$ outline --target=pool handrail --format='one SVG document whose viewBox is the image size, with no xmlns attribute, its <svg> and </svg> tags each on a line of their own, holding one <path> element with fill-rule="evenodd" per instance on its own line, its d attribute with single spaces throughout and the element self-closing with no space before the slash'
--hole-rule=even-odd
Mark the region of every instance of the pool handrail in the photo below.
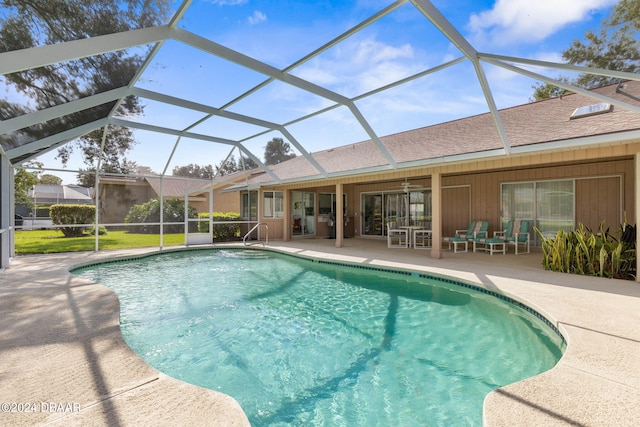
<svg viewBox="0 0 640 427">
<path fill-rule="evenodd" d="M 269 230 L 268 224 L 264 223 L 260 223 L 256 224 L 252 229 L 247 232 L 243 238 L 243 243 L 245 246 L 249 245 L 246 240 L 250 234 L 261 226 L 265 226 L 266 228 L 266 238 L 264 242 L 257 241 L 256 243 L 262 243 L 264 247 L 268 244 L 268 240 Z"/>
</svg>

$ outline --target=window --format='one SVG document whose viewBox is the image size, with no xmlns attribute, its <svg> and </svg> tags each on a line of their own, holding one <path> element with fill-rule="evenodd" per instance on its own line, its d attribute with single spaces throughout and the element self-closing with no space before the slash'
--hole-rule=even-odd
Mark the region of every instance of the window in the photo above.
<svg viewBox="0 0 640 427">
<path fill-rule="evenodd" d="M 257 221 L 257 204 L 258 196 L 257 191 L 250 191 L 248 192 L 243 192 L 241 196 L 241 211 L 242 219 L 252 221 Z"/>
<path fill-rule="evenodd" d="M 502 184 L 501 199 L 501 222 L 503 230 L 508 220 L 531 220 L 536 227 L 545 235 L 555 235 L 559 229 L 568 230 L 574 229 L 575 223 L 575 193 L 573 180 L 562 180 L 558 181 L 546 181 L 508 184 Z M 537 238 L 531 229 L 532 239 Z"/>
<path fill-rule="evenodd" d="M 562 229 L 568 231 L 574 229 L 574 205 L 574 183 L 571 179 L 570 181 L 553 181 L 536 183 L 536 198 L 537 208 L 536 223 L 539 230 L 545 234 L 556 234 L 558 230 Z"/>
<path fill-rule="evenodd" d="M 318 213 L 321 215 L 325 215 L 336 214 L 336 193 L 319 193 L 318 202 Z M 345 217 L 347 213 L 347 199 L 346 194 L 343 194 L 343 210 Z"/>
<path fill-rule="evenodd" d="M 319 209 L 318 213 L 321 215 L 328 215 L 333 212 L 334 194 L 328 193 L 319 193 Z"/>
<path fill-rule="evenodd" d="M 430 228 L 431 216 L 431 191 L 429 190 L 418 192 L 410 192 L 409 205 L 409 216 L 411 220 L 411 224 L 421 224 Z"/>
<path fill-rule="evenodd" d="M 281 191 L 265 191 L 263 194 L 263 218 L 284 218 L 284 193 Z"/>
</svg>

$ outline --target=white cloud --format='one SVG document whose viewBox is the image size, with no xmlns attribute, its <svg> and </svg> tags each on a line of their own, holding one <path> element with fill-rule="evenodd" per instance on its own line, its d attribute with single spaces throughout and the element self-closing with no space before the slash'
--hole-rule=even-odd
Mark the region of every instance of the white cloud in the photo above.
<svg viewBox="0 0 640 427">
<path fill-rule="evenodd" d="M 479 43 L 490 43 L 496 45 L 501 45 L 538 42 L 553 34 L 566 25 L 585 20 L 595 9 L 603 9 L 616 3 L 616 0 L 507 0 L 497 0 L 492 9 L 471 15 L 468 26 L 474 39 Z"/>
<path fill-rule="evenodd" d="M 248 22 L 250 25 L 254 25 L 258 24 L 267 20 L 267 16 L 263 13 L 259 11 L 254 11 L 253 15 L 252 15 L 248 18 Z"/>
<path fill-rule="evenodd" d="M 348 96 L 354 96 L 408 76 L 418 71 L 421 67 L 412 46 L 408 44 L 394 46 L 372 38 L 362 39 L 362 40 L 345 43 L 313 60 L 301 67 L 295 73 L 301 77 L 317 84 L 325 85 Z"/>
<path fill-rule="evenodd" d="M 413 58 L 413 50 L 411 46 L 407 44 L 397 47 L 386 44 L 373 39 L 367 39 L 357 44 L 354 59 L 357 64 L 377 64 L 403 58 Z"/>
<path fill-rule="evenodd" d="M 211 3 L 216 4 L 220 6 L 235 6 L 245 4 L 249 1 L 247 0 L 211 0 Z"/>
</svg>

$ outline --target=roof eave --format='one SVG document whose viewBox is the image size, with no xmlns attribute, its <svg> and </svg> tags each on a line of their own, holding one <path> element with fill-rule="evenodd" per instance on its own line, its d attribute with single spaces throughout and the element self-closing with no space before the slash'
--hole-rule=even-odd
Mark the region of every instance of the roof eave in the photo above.
<svg viewBox="0 0 640 427">
<path fill-rule="evenodd" d="M 597 135 L 517 146 L 513 146 L 510 155 L 519 155 L 588 148 L 599 146 L 608 146 L 640 141 L 640 129 L 628 131 Z M 441 166 L 456 163 L 463 163 L 481 160 L 489 160 L 508 157 L 503 148 L 492 150 L 426 159 L 399 163 L 396 170 L 408 169 L 418 167 Z M 270 181 L 241 186 L 242 188 L 237 187 L 227 191 L 237 191 L 260 187 L 313 181 L 374 173 L 392 170 L 389 164 L 367 168 L 331 173 L 326 176 L 312 175 L 288 179 L 278 183 Z"/>
</svg>

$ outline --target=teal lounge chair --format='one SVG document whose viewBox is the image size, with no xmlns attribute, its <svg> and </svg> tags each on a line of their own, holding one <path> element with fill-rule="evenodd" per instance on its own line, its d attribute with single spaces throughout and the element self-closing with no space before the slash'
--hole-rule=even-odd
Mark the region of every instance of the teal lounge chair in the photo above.
<svg viewBox="0 0 640 427">
<path fill-rule="evenodd" d="M 488 234 L 489 221 L 472 221 L 466 230 L 456 230 L 455 236 L 443 238 L 443 241 L 449 243 L 449 251 L 453 243 L 454 253 L 463 252 L 468 252 L 468 243 L 480 238 L 486 238 Z M 458 249 L 459 244 L 464 246 L 464 251 Z"/>
<path fill-rule="evenodd" d="M 515 248 L 515 254 L 524 253 L 530 253 L 530 220 L 509 220 L 504 231 L 494 232 L 494 237 L 504 240 L 507 245 L 513 245 Z M 519 252 L 520 245 L 527 251 L 523 253 L 522 248 Z"/>
</svg>

